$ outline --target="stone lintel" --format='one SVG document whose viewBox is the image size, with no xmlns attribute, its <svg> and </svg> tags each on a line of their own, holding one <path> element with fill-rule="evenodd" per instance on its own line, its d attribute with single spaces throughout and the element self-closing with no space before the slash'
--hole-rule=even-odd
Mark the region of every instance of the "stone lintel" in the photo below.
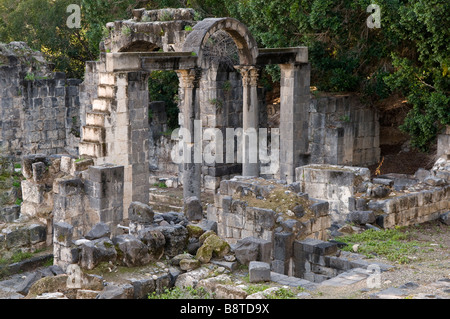
<svg viewBox="0 0 450 319">
<path fill-rule="evenodd" d="M 132 71 L 146 71 L 150 72 L 156 70 L 167 70 L 190 69 L 195 68 L 197 64 L 197 56 L 193 56 L 191 52 L 151 52 L 147 53 L 137 52 L 125 52 L 121 53 L 106 53 L 106 68 L 107 72 Z"/>
<path fill-rule="evenodd" d="M 308 63 L 308 47 L 295 47 L 293 48 L 277 48 L 259 49 L 259 54 L 257 58 L 257 65 L 276 64 L 285 64 Z"/>
</svg>

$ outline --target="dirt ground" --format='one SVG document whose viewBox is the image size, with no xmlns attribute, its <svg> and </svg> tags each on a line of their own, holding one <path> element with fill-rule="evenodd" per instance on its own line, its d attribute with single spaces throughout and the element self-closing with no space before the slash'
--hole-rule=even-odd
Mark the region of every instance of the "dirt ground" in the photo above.
<svg viewBox="0 0 450 319">
<path fill-rule="evenodd" d="M 450 298 L 450 290 L 444 290 L 435 284 L 437 281 L 444 278 L 450 281 L 450 227 L 438 221 L 433 221 L 422 224 L 405 228 L 404 231 L 408 231 L 411 235 L 410 240 L 415 240 L 423 244 L 415 255 L 409 256 L 410 262 L 406 264 L 393 263 L 382 258 L 375 258 L 370 260 L 383 262 L 395 266 L 395 269 L 381 273 L 381 286 L 378 288 L 369 289 L 365 280 L 349 287 L 341 288 L 322 287 L 316 292 L 311 293 L 308 299 L 370 299 L 372 295 L 385 289 L 392 287 L 397 288 L 404 284 L 412 282 L 419 285 L 415 289 L 408 291 L 409 295 L 403 297 L 405 298 L 423 295 L 438 296 Z"/>
</svg>

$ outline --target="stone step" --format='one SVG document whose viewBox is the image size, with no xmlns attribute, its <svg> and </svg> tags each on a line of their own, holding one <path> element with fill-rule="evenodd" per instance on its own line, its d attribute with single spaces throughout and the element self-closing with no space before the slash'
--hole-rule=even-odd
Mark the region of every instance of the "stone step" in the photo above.
<svg viewBox="0 0 450 319">
<path fill-rule="evenodd" d="M 92 110 L 96 112 L 111 112 L 111 105 L 113 100 L 108 98 L 97 98 L 93 100 Z"/>
<path fill-rule="evenodd" d="M 98 97 L 101 98 L 111 98 L 111 99 L 115 97 L 115 86 L 113 85 L 100 84 L 98 87 Z"/>
<path fill-rule="evenodd" d="M 104 143 L 105 141 L 105 128 L 100 126 L 94 126 L 88 125 L 82 127 L 82 133 L 83 141 L 90 142 L 97 142 Z"/>
<path fill-rule="evenodd" d="M 95 142 L 82 141 L 79 145 L 79 154 L 81 157 L 84 156 L 95 157 L 97 158 L 105 156 L 106 152 L 106 143 Z"/>
<path fill-rule="evenodd" d="M 112 73 L 99 73 L 99 84 L 102 85 L 115 85 L 116 83 L 115 75 Z"/>
<path fill-rule="evenodd" d="M 274 272 L 271 272 L 271 281 L 284 285 L 286 285 L 292 287 L 301 287 L 307 290 L 314 290 L 317 288 L 318 284 L 307 280 L 295 277 L 289 276 Z"/>
<path fill-rule="evenodd" d="M 98 126 L 103 127 L 105 122 L 105 118 L 108 113 L 102 112 L 87 112 L 86 115 L 86 126 Z"/>
</svg>

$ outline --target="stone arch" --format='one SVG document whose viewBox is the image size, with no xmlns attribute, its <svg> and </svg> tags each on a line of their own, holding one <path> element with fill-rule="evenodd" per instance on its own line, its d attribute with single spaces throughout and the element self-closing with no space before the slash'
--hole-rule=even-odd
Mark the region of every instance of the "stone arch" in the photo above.
<svg viewBox="0 0 450 319">
<path fill-rule="evenodd" d="M 208 18 L 201 21 L 195 25 L 191 33 L 187 37 L 184 44 L 183 49 L 184 52 L 193 52 L 198 56 L 199 66 L 204 67 L 205 62 L 203 58 L 203 47 L 208 38 L 217 31 L 222 30 L 226 31 L 232 38 L 235 42 L 237 46 L 241 65 L 255 65 L 258 54 L 258 45 L 246 26 L 238 20 L 231 18 Z"/>
</svg>

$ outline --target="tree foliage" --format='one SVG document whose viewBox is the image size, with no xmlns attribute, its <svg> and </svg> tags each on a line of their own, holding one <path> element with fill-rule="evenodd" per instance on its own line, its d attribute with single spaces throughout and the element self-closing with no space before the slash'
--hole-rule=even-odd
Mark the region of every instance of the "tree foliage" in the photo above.
<svg viewBox="0 0 450 319">
<path fill-rule="evenodd" d="M 105 24 L 110 21 L 130 18 L 132 9 L 142 7 L 153 9 L 168 7 L 190 7 L 195 9 L 201 17 L 212 17 L 229 16 L 243 21 L 255 37 L 260 47 L 283 47 L 307 45 L 312 68 L 311 83 L 322 91 L 350 91 L 363 93 L 369 102 L 379 101 L 396 92 L 401 92 L 411 106 L 411 110 L 401 128 L 411 136 L 413 145 L 425 151 L 442 127 L 450 123 L 449 95 L 450 89 L 450 60 L 448 40 L 450 36 L 450 2 L 446 0 L 153 0 L 0 0 L 0 42 L 25 41 L 33 48 L 47 54 L 58 70 L 66 71 L 71 76 L 83 77 L 84 61 L 97 59 L 99 52 L 98 45 L 104 35 Z M 65 25 L 68 14 L 65 10 L 70 3 L 81 4 L 82 20 L 82 29 L 70 29 Z M 366 21 L 369 15 L 366 9 L 373 2 L 381 7 L 381 28 L 368 28 Z M 275 65 L 267 68 L 275 81 L 280 77 Z"/>
</svg>

